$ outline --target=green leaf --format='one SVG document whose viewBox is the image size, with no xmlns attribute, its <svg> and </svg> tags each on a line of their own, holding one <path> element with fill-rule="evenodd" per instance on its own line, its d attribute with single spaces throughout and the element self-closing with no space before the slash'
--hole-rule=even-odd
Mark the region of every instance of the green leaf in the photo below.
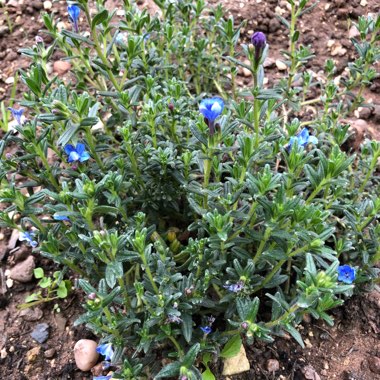
<svg viewBox="0 0 380 380">
<path fill-rule="evenodd" d="M 66 126 L 66 130 L 64 132 L 60 137 L 57 142 L 58 146 L 59 145 L 65 146 L 79 129 L 79 124 L 74 124 L 69 120 Z"/>
<path fill-rule="evenodd" d="M 231 358 L 235 356 L 239 353 L 242 343 L 242 342 L 241 338 L 239 333 L 238 335 L 233 336 L 226 344 L 220 354 L 221 357 L 226 358 Z"/>
<path fill-rule="evenodd" d="M 40 279 L 44 277 L 44 272 L 43 268 L 35 268 L 34 271 L 34 276 L 36 279 Z"/>
<path fill-rule="evenodd" d="M 105 277 L 107 284 L 110 288 L 113 288 L 116 284 L 116 282 L 117 278 L 121 278 L 123 275 L 123 270 L 122 263 L 118 262 L 112 262 L 107 265 L 105 273 Z"/>
<path fill-rule="evenodd" d="M 209 367 L 207 365 L 206 367 L 206 371 L 202 373 L 202 379 L 205 380 L 216 380 L 215 376 L 214 375 L 211 371 Z"/>
<path fill-rule="evenodd" d="M 36 301 L 40 299 L 39 295 L 41 294 L 38 293 L 34 293 L 30 295 L 25 298 L 25 302 L 28 303 L 34 301 Z"/>
<path fill-rule="evenodd" d="M 155 379 L 159 379 L 164 378 L 177 376 L 179 373 L 180 368 L 182 363 L 176 362 L 166 365 L 154 378 Z"/>
<path fill-rule="evenodd" d="M 105 21 L 108 17 L 108 12 L 105 8 L 104 10 L 96 15 L 93 19 L 91 24 L 91 28 L 93 29 L 98 25 Z"/>
<path fill-rule="evenodd" d="M 197 343 L 191 347 L 183 359 L 181 364 L 187 368 L 190 368 L 193 364 L 200 349 L 200 345 L 201 344 Z"/>
<path fill-rule="evenodd" d="M 191 343 L 190 342 L 192 338 L 193 327 L 193 323 L 192 318 L 190 314 L 184 314 L 180 317 L 182 317 L 182 323 L 181 327 L 182 333 L 187 343 Z"/>
<path fill-rule="evenodd" d="M 289 332 L 292 336 L 301 346 L 303 348 L 305 347 L 304 343 L 300 334 L 294 327 L 288 324 L 285 327 L 284 325 L 284 329 Z"/>
<path fill-rule="evenodd" d="M 39 282 L 38 285 L 42 288 L 47 288 L 51 286 L 52 282 L 51 278 L 47 277 L 43 277 Z"/>
<path fill-rule="evenodd" d="M 57 296 L 60 298 L 66 298 L 68 294 L 68 290 L 66 286 L 66 282 L 65 281 L 61 281 L 56 292 L 57 292 Z"/>
</svg>

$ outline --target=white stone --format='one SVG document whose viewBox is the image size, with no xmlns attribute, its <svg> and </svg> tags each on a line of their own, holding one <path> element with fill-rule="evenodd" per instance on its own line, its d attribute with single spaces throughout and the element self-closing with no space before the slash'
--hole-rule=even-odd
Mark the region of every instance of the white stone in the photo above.
<svg viewBox="0 0 380 380">
<path fill-rule="evenodd" d="M 43 6 L 45 10 L 50 10 L 52 7 L 52 2 L 48 0 L 46 0 L 45 2 L 44 0 Z"/>
<path fill-rule="evenodd" d="M 287 65 L 282 61 L 278 59 L 277 59 L 275 63 L 276 63 L 277 68 L 281 71 L 283 71 L 287 70 Z"/>
<path fill-rule="evenodd" d="M 9 278 L 6 280 L 6 284 L 7 288 L 11 288 L 13 286 L 14 282 L 11 278 Z"/>
<path fill-rule="evenodd" d="M 329 48 L 330 48 L 335 44 L 335 40 L 330 39 L 329 41 L 328 39 L 327 46 Z"/>
<path fill-rule="evenodd" d="M 6 84 L 13 84 L 14 82 L 14 77 L 12 76 L 13 77 L 8 77 L 5 81 Z"/>
<path fill-rule="evenodd" d="M 74 356 L 76 364 L 79 369 L 83 371 L 89 371 L 96 363 L 98 359 L 99 355 L 96 351 L 97 344 L 94 340 L 82 339 L 75 344 L 74 349 Z"/>
<path fill-rule="evenodd" d="M 367 0 L 361 0 L 360 5 L 363 7 L 367 6 L 368 3 Z"/>
<path fill-rule="evenodd" d="M 233 375 L 248 371 L 250 370 L 250 366 L 249 362 L 247 358 L 245 349 L 243 345 L 242 344 L 239 353 L 235 356 L 231 358 L 224 359 L 223 373 L 221 373 L 225 376 Z"/>
</svg>

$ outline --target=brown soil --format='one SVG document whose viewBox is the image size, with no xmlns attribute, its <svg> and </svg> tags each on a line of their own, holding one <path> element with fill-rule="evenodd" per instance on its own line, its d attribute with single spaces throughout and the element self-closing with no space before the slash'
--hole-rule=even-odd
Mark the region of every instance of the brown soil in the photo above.
<svg viewBox="0 0 380 380">
<path fill-rule="evenodd" d="M 251 365 L 251 370 L 232 379 L 274 379 L 373 380 L 380 379 L 380 346 L 379 342 L 380 292 L 374 291 L 362 296 L 357 296 L 347 302 L 344 307 L 334 310 L 336 325 L 331 328 L 318 321 L 306 321 L 300 329 L 307 346 L 304 350 L 291 339 L 277 339 L 275 343 L 265 345 L 258 342 L 246 348 Z M 36 281 L 25 284 L 15 283 L 10 289 L 5 286 L 4 272 L 13 266 L 18 257 L 32 254 L 27 250 L 11 253 L 8 246 L 12 231 L 2 229 L 0 244 L 0 380 L 31 380 L 90 379 L 93 375 L 77 370 L 73 358 L 73 346 L 79 338 L 95 338 L 84 327 L 73 327 L 74 320 L 81 314 L 81 294 L 77 291 L 65 300 L 57 302 L 60 312 L 53 311 L 53 302 L 41 306 L 41 319 L 27 322 L 17 308 L 27 295 L 37 290 Z M 301 29 L 302 43 L 313 44 L 316 56 L 308 66 L 317 74 L 328 58 L 335 58 L 340 74 L 354 53 L 348 37 L 350 26 L 346 19 L 357 20 L 358 16 L 380 11 L 379 0 L 322 0 L 311 14 L 303 16 Z M 3 28 L 7 25 L 7 16 L 1 7 L 0 21 L 0 100 L 8 105 L 11 88 L 10 77 L 14 77 L 17 69 L 28 67 L 29 61 L 17 53 L 18 48 L 33 45 L 36 34 L 41 34 L 42 22 L 39 14 L 43 6 L 43 1 L 6 0 L 8 16 L 13 26 L 12 34 Z M 242 36 L 242 42 L 248 42 L 253 30 L 260 30 L 267 33 L 270 46 L 270 57 L 273 63 L 266 71 L 270 83 L 281 76 L 274 63 L 281 55 L 280 51 L 287 48 L 287 32 L 275 17 L 276 6 L 284 10 L 283 17 L 289 16 L 285 1 L 277 0 L 208 0 L 213 4 L 222 2 L 229 13 L 233 14 L 236 24 L 247 19 L 247 25 Z M 380 139 L 380 77 L 365 94 L 370 108 L 352 116 L 351 122 L 357 130 L 357 139 L 352 145 L 358 146 L 365 136 Z M 49 323 L 49 339 L 41 346 L 31 338 L 30 333 L 38 323 Z M 67 22 L 66 1 L 54 2 L 52 9 L 62 21 Z M 47 271 L 54 269 L 51 263 L 36 256 L 36 266 L 42 266 Z M 268 372 L 268 359 L 276 359 L 279 363 L 279 370 L 274 373 Z M 249 84 L 251 79 L 241 74 L 240 81 L 241 86 Z M 34 358 L 29 351 L 37 346 L 41 348 Z M 52 358 L 46 358 L 46 352 L 53 348 L 55 352 Z M 221 373 L 221 367 L 214 365 L 214 373 Z M 346 49 L 335 55 L 334 48 Z M 366 120 L 357 124 L 356 116 Z"/>
</svg>

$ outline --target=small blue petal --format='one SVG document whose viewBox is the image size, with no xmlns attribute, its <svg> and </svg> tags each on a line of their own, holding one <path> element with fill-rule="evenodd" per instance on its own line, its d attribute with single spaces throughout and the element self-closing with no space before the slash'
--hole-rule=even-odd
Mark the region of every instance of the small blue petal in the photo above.
<svg viewBox="0 0 380 380">
<path fill-rule="evenodd" d="M 91 158 L 90 154 L 88 152 L 84 152 L 80 155 L 79 160 L 81 162 L 83 162 Z"/>
<path fill-rule="evenodd" d="M 93 380 L 109 380 L 113 377 L 111 376 L 96 376 L 98 377 L 94 377 Z"/>
<path fill-rule="evenodd" d="M 65 153 L 68 155 L 72 152 L 75 151 L 75 147 L 73 145 L 69 144 L 67 144 L 64 148 Z"/>
<path fill-rule="evenodd" d="M 211 327 L 207 326 L 203 327 L 200 327 L 201 329 L 206 335 L 212 332 L 212 331 Z"/>
<path fill-rule="evenodd" d="M 24 110 L 25 109 L 19 108 L 21 109 L 17 109 L 10 107 L 8 107 L 8 110 L 10 110 L 13 117 L 21 127 L 22 123 L 22 120 L 21 120 Z"/>
<path fill-rule="evenodd" d="M 54 220 L 61 221 L 70 221 L 70 220 L 67 216 L 56 214 L 53 215 Z"/>
<path fill-rule="evenodd" d="M 111 360 L 114 353 L 111 342 L 107 344 L 103 344 L 98 346 L 96 349 L 97 352 L 102 355 L 105 356 L 105 360 L 109 361 Z"/>
</svg>

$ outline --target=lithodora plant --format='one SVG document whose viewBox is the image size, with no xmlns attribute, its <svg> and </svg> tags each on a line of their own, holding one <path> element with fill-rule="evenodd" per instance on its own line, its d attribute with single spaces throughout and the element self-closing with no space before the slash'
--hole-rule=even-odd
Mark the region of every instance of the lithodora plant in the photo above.
<svg viewBox="0 0 380 380">
<path fill-rule="evenodd" d="M 248 45 L 241 44 L 232 18 L 225 20 L 221 8 L 208 9 L 202 1 L 155 1 L 162 13 L 154 17 L 125 0 L 122 20 L 106 9 L 103 0 L 92 3 L 83 0 L 67 5 L 73 30 L 60 30 L 50 14 L 42 16 L 54 43 L 48 47 L 40 36 L 33 47 L 20 50 L 33 60 L 28 70 L 20 72 L 22 81 L 30 88 L 19 101 L 22 108 L 11 108 L 16 126 L 5 134 L 0 144 L 2 189 L 0 195 L 7 206 L 0 214 L 1 227 L 20 229 L 22 240 L 38 253 L 69 269 L 77 278 L 77 287 L 86 293 L 85 312 L 75 323 L 84 323 L 102 339 L 98 350 L 105 358 L 106 378 L 123 379 L 152 378 L 213 379 L 212 364 L 217 357 L 228 358 L 239 352 L 241 344 L 254 344 L 255 340 L 272 341 L 275 336 L 289 334 L 304 345 L 297 327 L 306 313 L 331 325 L 334 321 L 328 312 L 354 293 L 376 287 L 380 254 L 380 212 L 378 164 L 380 143 L 366 140 L 357 153 L 341 149 L 349 136 L 349 127 L 341 119 L 363 102 L 361 88 L 374 78 L 373 64 L 379 57 L 380 18 L 362 17 L 357 25 L 361 39 L 352 41 L 359 55 L 340 82 L 335 79 L 333 62 L 326 62 L 326 80 L 319 82 L 304 66 L 311 56 L 310 48 L 298 44 L 297 20 L 314 5 L 305 0 L 296 3 L 291 0 L 291 20 L 281 20 L 290 30 L 289 50 L 284 57 L 289 69 L 280 83 L 265 88 L 263 63 L 269 51 L 266 35 L 256 30 Z M 56 50 L 65 55 L 72 68 L 66 80 L 50 76 L 46 68 Z M 240 92 L 235 83 L 239 65 L 252 72 L 252 88 Z M 317 111 L 312 119 L 302 120 L 302 110 L 313 103 Z M 311 99 L 309 89 L 318 86 L 319 96 Z"/>
</svg>

